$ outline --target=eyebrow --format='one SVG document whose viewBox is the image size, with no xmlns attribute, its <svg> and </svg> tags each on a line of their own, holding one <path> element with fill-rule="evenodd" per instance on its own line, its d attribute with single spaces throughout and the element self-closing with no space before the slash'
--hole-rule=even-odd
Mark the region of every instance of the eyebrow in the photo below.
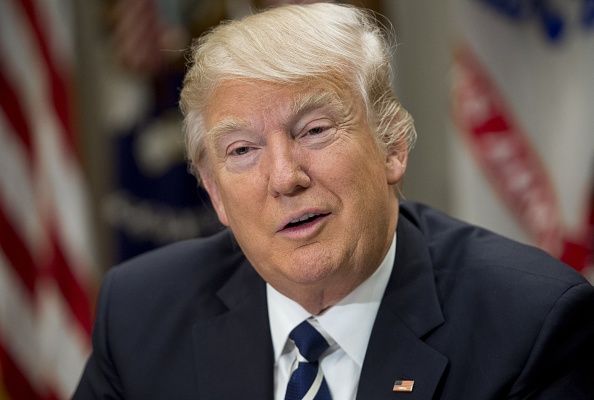
<svg viewBox="0 0 594 400">
<path fill-rule="evenodd" d="M 247 122 L 243 120 L 231 117 L 227 117 L 220 121 L 213 127 L 207 131 L 206 135 L 214 144 L 222 137 L 230 133 L 245 129 L 250 125 Z"/>
</svg>

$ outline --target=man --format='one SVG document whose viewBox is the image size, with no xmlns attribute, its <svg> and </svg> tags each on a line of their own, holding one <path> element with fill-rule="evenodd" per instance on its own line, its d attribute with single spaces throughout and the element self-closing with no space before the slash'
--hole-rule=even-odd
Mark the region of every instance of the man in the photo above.
<svg viewBox="0 0 594 400">
<path fill-rule="evenodd" d="M 416 399 L 594 399 L 594 290 L 583 278 L 541 252 L 449 218 L 424 206 L 399 203 L 397 195 L 415 135 L 412 120 L 396 99 L 390 86 L 389 48 L 371 15 L 355 8 L 328 4 L 279 7 L 216 28 L 197 42 L 182 93 L 188 152 L 192 167 L 209 194 L 220 221 L 229 228 L 211 238 L 180 243 L 144 255 L 109 271 L 101 292 L 93 341 L 94 349 L 74 399 Z"/>
</svg>

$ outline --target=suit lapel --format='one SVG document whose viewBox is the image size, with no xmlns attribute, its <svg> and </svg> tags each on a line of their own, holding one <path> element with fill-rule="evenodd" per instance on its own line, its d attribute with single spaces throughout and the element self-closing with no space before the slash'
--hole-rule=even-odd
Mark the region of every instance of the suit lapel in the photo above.
<svg viewBox="0 0 594 400">
<path fill-rule="evenodd" d="M 265 284 L 248 262 L 244 261 L 235 273 L 217 294 L 229 310 L 208 320 L 196 322 L 193 333 L 197 375 L 198 399 L 222 399 L 241 398 L 268 399 L 273 397 L 273 356 L 266 301 Z"/>
<path fill-rule="evenodd" d="M 424 237 L 416 227 L 401 213 L 397 231 L 397 245 L 395 265 L 374 324 L 361 374 L 357 398 L 362 400 L 367 399 L 384 399 L 431 400 L 448 362 L 447 358 L 426 344 L 421 338 L 444 322 L 439 303 L 434 282 L 433 269 Z M 392 392 L 394 381 L 399 380 L 415 380 L 413 392 Z"/>
</svg>

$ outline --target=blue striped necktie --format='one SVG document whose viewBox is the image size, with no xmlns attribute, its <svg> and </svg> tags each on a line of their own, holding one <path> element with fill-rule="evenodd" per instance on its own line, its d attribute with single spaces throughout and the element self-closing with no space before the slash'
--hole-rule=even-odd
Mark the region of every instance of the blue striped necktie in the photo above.
<svg viewBox="0 0 594 400">
<path fill-rule="evenodd" d="M 289 336 L 294 342 L 299 352 L 308 362 L 299 362 L 298 368 L 291 375 L 286 391 L 285 400 L 331 400 L 331 396 L 327 384 L 319 367 L 319 358 L 329 347 L 328 343 L 322 335 L 306 320 L 293 329 Z"/>
</svg>

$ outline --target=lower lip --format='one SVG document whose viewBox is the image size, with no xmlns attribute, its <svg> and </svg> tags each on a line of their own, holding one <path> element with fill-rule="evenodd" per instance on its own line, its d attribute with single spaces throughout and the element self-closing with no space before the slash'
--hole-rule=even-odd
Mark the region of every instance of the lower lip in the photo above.
<svg viewBox="0 0 594 400">
<path fill-rule="evenodd" d="M 331 214 L 329 214 L 317 218 L 309 222 L 296 226 L 286 228 L 278 232 L 282 236 L 291 239 L 305 239 L 314 235 L 318 233 L 322 226 Z"/>
</svg>

